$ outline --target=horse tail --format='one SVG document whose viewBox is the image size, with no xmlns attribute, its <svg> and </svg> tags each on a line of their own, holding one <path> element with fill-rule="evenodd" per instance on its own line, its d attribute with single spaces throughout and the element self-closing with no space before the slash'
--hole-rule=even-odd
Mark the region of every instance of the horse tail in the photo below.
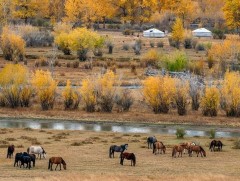
<svg viewBox="0 0 240 181">
<path fill-rule="evenodd" d="M 173 147 L 172 154 L 172 158 L 174 156 L 175 152 L 175 147 Z"/>
<path fill-rule="evenodd" d="M 212 143 L 211 141 L 209 148 L 209 151 L 212 147 Z"/>
<path fill-rule="evenodd" d="M 134 153 L 132 154 L 133 156 L 132 160 L 133 158 L 133 164 L 135 167 L 136 163 L 136 157 Z"/>
<path fill-rule="evenodd" d="M 51 157 L 49 160 L 48 169 L 50 169 L 51 159 Z"/>
<path fill-rule="evenodd" d="M 27 151 L 28 155 L 29 154 L 30 148 L 28 146 Z"/>
</svg>

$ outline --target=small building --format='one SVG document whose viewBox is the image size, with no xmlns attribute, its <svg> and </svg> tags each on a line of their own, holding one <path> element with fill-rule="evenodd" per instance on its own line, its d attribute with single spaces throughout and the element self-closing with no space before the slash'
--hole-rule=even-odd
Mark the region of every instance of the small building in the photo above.
<svg viewBox="0 0 240 181">
<path fill-rule="evenodd" d="M 148 30 L 147 30 L 143 32 L 143 36 L 145 37 L 156 38 L 161 38 L 165 36 L 164 32 L 161 31 L 157 29 L 153 28 Z"/>
<path fill-rule="evenodd" d="M 212 32 L 204 28 L 200 28 L 198 29 L 197 29 L 193 31 L 192 32 L 193 36 L 200 37 L 212 37 Z"/>
</svg>

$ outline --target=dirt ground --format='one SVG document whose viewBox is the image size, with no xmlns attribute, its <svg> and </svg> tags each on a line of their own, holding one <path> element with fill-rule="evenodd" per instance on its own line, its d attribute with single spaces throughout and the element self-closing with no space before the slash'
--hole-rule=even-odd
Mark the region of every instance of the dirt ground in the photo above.
<svg viewBox="0 0 240 181">
<path fill-rule="evenodd" d="M 211 140 L 206 137 L 187 137 L 184 139 L 178 139 L 174 136 L 159 135 L 155 135 L 159 141 L 161 141 L 166 145 L 167 150 L 165 155 L 153 155 L 152 150 L 147 149 L 146 138 L 150 135 L 144 134 L 125 134 L 105 132 L 71 131 L 35 130 L 24 128 L 26 129 L 1 129 L 0 132 L 0 180 L 123 180 L 192 180 L 240 180 L 240 167 L 239 169 L 240 157 L 239 150 L 233 149 L 233 138 L 227 138 L 221 139 L 224 145 L 222 152 L 209 152 L 208 147 Z M 14 144 L 16 147 L 15 153 L 25 151 L 30 145 L 41 144 L 47 153 L 46 159 L 36 161 L 36 167 L 30 170 L 17 167 L 13 167 L 13 159 L 6 159 L 6 147 L 10 144 Z M 178 158 L 171 158 L 171 150 L 172 146 L 185 141 L 194 141 L 203 146 L 207 154 L 206 158 L 196 157 L 195 153 L 192 158 L 186 155 Z M 125 160 L 123 166 L 119 164 L 119 154 L 117 153 L 114 158 L 110 159 L 108 155 L 109 147 L 114 144 L 118 145 L 128 143 L 129 147 L 127 151 L 135 153 L 137 159 L 135 168 L 130 166 L 130 161 Z M 48 159 L 52 156 L 59 156 L 63 157 L 67 164 L 67 170 L 57 171 L 48 171 Z"/>
</svg>

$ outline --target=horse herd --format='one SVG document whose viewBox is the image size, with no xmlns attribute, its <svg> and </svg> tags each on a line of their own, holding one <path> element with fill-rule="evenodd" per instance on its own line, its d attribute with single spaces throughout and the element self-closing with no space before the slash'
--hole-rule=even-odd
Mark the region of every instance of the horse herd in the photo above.
<svg viewBox="0 0 240 181">
<path fill-rule="evenodd" d="M 186 142 L 178 145 L 173 146 L 172 151 L 172 158 L 177 157 L 177 153 L 178 153 L 178 157 L 182 157 L 182 153 L 188 152 L 189 157 L 192 157 L 194 151 L 197 155 L 197 157 L 198 157 L 200 153 L 201 157 L 206 157 L 206 153 L 202 146 L 198 145 L 194 142 Z M 131 160 L 131 166 L 135 166 L 136 164 L 136 157 L 134 153 L 129 153 L 124 151 L 128 149 L 128 144 L 124 144 L 119 146 L 115 145 L 110 146 L 109 151 L 109 156 L 110 158 L 114 157 L 114 152 L 120 152 L 120 164 L 123 165 L 123 163 L 124 159 Z M 157 154 L 165 154 L 166 152 L 166 146 L 161 141 L 157 141 L 156 137 L 154 135 L 153 137 L 149 137 L 147 138 L 148 150 L 150 147 L 153 151 L 152 153 L 156 155 Z M 209 150 L 214 151 L 222 151 L 223 143 L 219 140 L 212 140 L 209 147 Z"/>
<path fill-rule="evenodd" d="M 27 150 L 27 152 L 23 152 L 17 153 L 15 154 L 14 167 L 17 165 L 18 166 L 20 166 L 20 168 L 28 168 L 29 170 L 32 166 L 35 167 L 36 157 L 41 159 L 42 157 L 45 158 L 46 158 L 46 153 L 43 147 L 39 146 L 30 146 Z M 63 159 L 62 157 L 51 157 L 49 160 L 48 167 L 51 171 L 53 170 L 52 168 L 53 164 L 57 164 L 55 168 L 55 171 L 59 164 L 60 166 L 60 171 L 61 169 L 61 163 L 66 171 L 66 163 Z M 9 145 L 7 151 L 7 158 L 12 158 L 14 153 L 15 147 L 14 145 Z M 32 161 L 32 165 L 31 167 L 31 163 Z M 26 163 L 26 167 L 25 166 Z"/>
</svg>

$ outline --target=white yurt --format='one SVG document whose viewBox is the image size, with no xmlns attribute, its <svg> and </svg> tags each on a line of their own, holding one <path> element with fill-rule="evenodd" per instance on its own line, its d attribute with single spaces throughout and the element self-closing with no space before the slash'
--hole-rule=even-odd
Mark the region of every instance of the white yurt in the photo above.
<svg viewBox="0 0 240 181">
<path fill-rule="evenodd" d="M 200 37 L 212 37 L 212 32 L 204 28 L 200 28 L 198 29 L 197 29 L 193 31 L 192 32 L 193 36 Z"/>
<path fill-rule="evenodd" d="M 153 28 L 148 30 L 147 30 L 143 32 L 143 36 L 145 37 L 149 37 L 160 38 L 165 36 L 164 32 L 161 31 L 157 29 Z"/>
</svg>

